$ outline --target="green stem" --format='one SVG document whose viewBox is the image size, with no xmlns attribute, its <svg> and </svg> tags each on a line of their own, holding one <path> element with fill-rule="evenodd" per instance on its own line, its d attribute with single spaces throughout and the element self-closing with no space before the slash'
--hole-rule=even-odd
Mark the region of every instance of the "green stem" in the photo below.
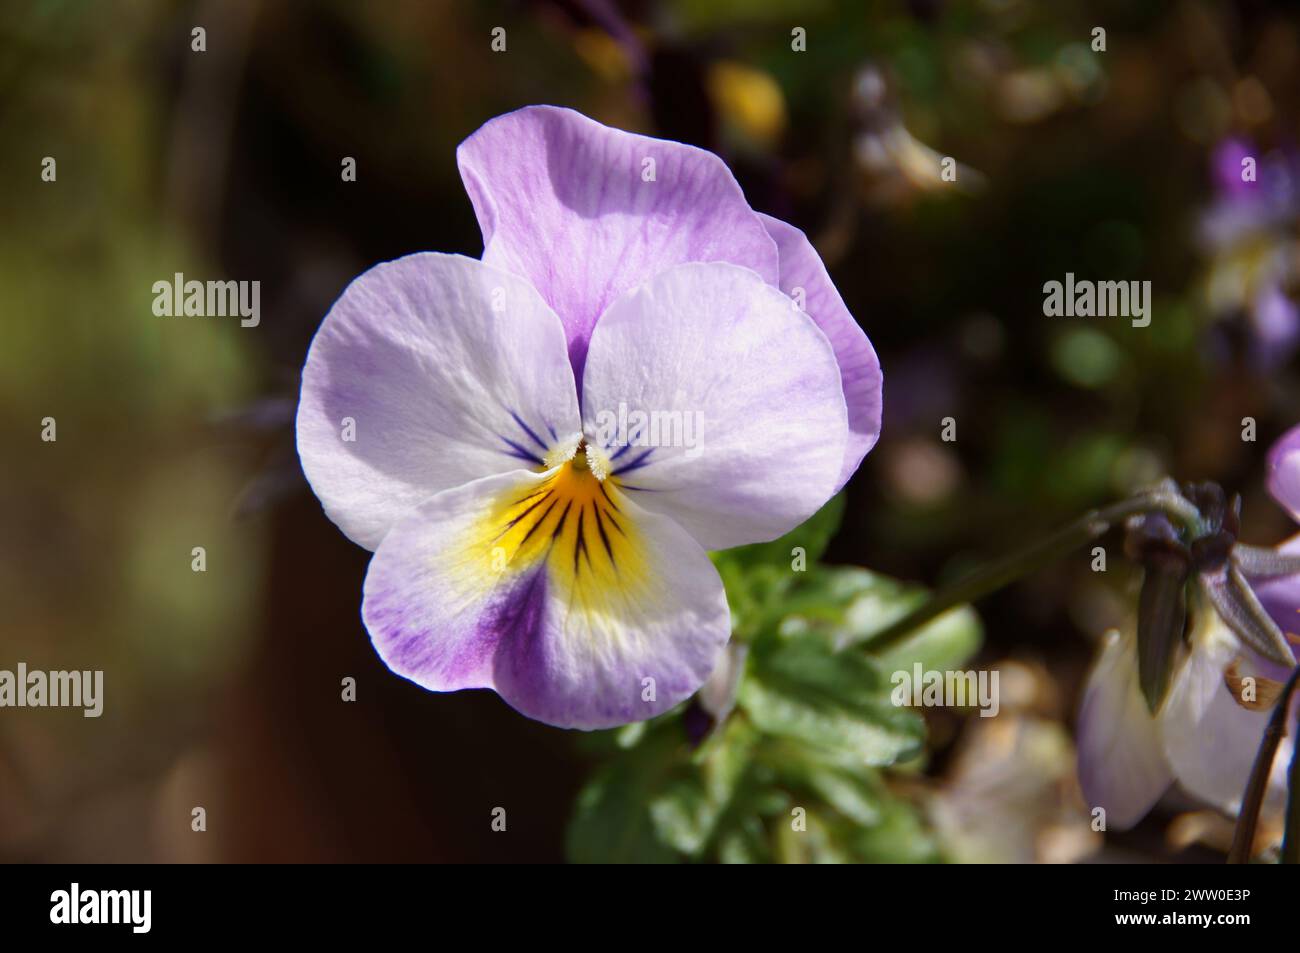
<svg viewBox="0 0 1300 953">
<path fill-rule="evenodd" d="M 1243 800 L 1227 861 L 1231 864 L 1244 864 L 1250 861 L 1257 826 L 1276 752 L 1286 732 L 1286 720 L 1292 695 L 1300 681 L 1300 667 L 1296 667 L 1286 683 L 1275 705 L 1256 756 Z M 1300 798 L 1296 791 L 1295 762 L 1293 758 L 1286 833 L 1282 853 L 1283 861 L 1295 863 L 1300 847 L 1297 843 L 1297 802 Z"/>
<path fill-rule="evenodd" d="M 1194 533 L 1199 525 L 1200 515 L 1190 503 L 1174 493 L 1152 492 L 1094 510 L 1037 543 L 978 569 L 958 582 L 933 594 L 929 600 L 888 626 L 869 640 L 868 649 L 874 653 L 886 651 L 905 639 L 910 633 L 953 607 L 975 601 L 1032 572 L 1103 534 L 1118 522 L 1130 516 L 1145 513 L 1160 512 Z"/>
</svg>

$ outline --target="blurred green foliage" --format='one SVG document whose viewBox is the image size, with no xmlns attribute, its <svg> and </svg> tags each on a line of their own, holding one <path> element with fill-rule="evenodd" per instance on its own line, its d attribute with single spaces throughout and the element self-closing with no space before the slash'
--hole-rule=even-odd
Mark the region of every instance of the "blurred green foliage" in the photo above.
<svg viewBox="0 0 1300 953">
<path fill-rule="evenodd" d="M 775 542 L 716 554 L 713 558 L 725 580 L 735 623 L 733 655 L 743 661 L 733 707 L 696 747 L 690 741 L 691 703 L 657 719 L 598 736 L 592 744 L 608 757 L 580 794 L 568 837 L 568 854 L 573 861 L 870 862 L 933 862 L 942 856 L 914 795 L 902 790 L 924 760 L 925 722 L 918 712 L 892 704 L 890 674 L 918 663 L 939 670 L 958 668 L 976 653 L 981 637 L 977 618 L 968 607 L 951 611 L 881 655 L 872 652 L 871 637 L 924 598 L 924 592 L 865 570 L 816 563 L 837 525 L 843 507 L 837 497 L 804 526 Z M 806 571 L 792 571 L 791 558 L 799 546 L 809 559 Z"/>
</svg>

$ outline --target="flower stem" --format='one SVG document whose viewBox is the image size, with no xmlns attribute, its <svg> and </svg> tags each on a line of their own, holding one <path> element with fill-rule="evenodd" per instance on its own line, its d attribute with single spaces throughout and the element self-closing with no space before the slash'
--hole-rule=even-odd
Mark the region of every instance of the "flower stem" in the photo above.
<svg viewBox="0 0 1300 953">
<path fill-rule="evenodd" d="M 1145 513 L 1162 512 L 1175 522 L 1195 532 L 1201 516 L 1191 504 L 1176 493 L 1157 491 L 1142 494 L 1089 512 L 1046 538 L 1021 550 L 978 569 L 952 585 L 933 594 L 929 600 L 891 624 L 870 639 L 868 646 L 873 653 L 888 650 L 908 636 L 911 632 L 952 608 L 981 598 L 1063 556 L 1080 546 L 1102 535 L 1118 522 L 1130 516 Z"/>
<path fill-rule="evenodd" d="M 1281 863 L 1300 864 L 1300 746 L 1296 746 L 1293 750 L 1288 782 L 1288 801 L 1283 844 L 1281 854 Z"/>
<path fill-rule="evenodd" d="M 1246 863 L 1250 861 L 1257 826 L 1276 752 L 1286 732 L 1286 721 L 1292 695 L 1300 682 L 1300 667 L 1296 667 L 1286 683 L 1276 703 L 1262 739 L 1245 792 L 1227 862 L 1234 864 Z M 1300 854 L 1300 820 L 1296 816 L 1300 811 L 1300 794 L 1297 790 L 1296 762 L 1293 757 L 1286 829 L 1282 852 L 1283 862 L 1296 863 Z"/>
</svg>

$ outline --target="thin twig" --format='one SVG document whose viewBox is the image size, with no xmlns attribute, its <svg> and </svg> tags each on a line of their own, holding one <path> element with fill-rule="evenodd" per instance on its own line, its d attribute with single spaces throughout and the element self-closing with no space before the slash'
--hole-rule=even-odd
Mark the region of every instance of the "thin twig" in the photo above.
<svg viewBox="0 0 1300 953">
<path fill-rule="evenodd" d="M 1292 694 L 1300 682 L 1300 665 L 1293 672 L 1282 690 L 1268 723 L 1250 775 L 1227 860 L 1231 864 L 1244 864 L 1250 861 L 1259 816 L 1267 789 L 1273 762 L 1280 743 L 1286 732 L 1286 722 Z M 1293 777 L 1287 825 L 1287 838 L 1292 852 L 1297 850 L 1292 816 L 1297 794 Z M 1288 843 L 1284 840 L 1283 857 L 1287 855 Z"/>
<path fill-rule="evenodd" d="M 888 626 L 868 641 L 867 648 L 874 653 L 886 651 L 908 636 L 911 632 L 953 607 L 972 602 L 1041 567 L 1045 564 L 1102 535 L 1118 522 L 1130 516 L 1143 513 L 1162 512 L 1184 526 L 1195 527 L 1200 515 L 1187 501 L 1171 493 L 1155 492 L 1140 495 L 1090 512 L 1045 539 L 979 569 L 951 586 L 937 592 L 926 602 Z"/>
</svg>

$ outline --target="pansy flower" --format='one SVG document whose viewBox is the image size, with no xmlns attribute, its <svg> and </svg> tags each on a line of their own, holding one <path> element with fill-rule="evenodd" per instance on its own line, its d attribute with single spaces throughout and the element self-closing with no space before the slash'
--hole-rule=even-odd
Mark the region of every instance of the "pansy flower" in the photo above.
<svg viewBox="0 0 1300 953">
<path fill-rule="evenodd" d="M 364 582 L 362 617 L 377 651 L 391 670 L 432 691 L 490 688 L 528 717 L 561 726 L 589 729 L 619 725 L 662 713 L 694 693 L 712 672 L 731 633 L 723 584 L 705 552 L 773 539 L 803 522 L 844 484 L 879 435 L 881 376 L 876 356 L 801 231 L 753 211 L 721 159 L 697 148 L 610 129 L 568 109 L 533 107 L 493 119 L 460 145 L 456 158 L 485 240 L 482 260 L 425 252 L 378 265 L 355 279 L 327 314 L 312 344 L 303 373 L 296 437 L 303 469 L 329 517 L 355 542 L 375 552 Z"/>
<path fill-rule="evenodd" d="M 1207 484 L 1186 489 L 1203 513 L 1215 514 L 1205 534 L 1185 547 L 1164 517 L 1143 518 L 1136 527 L 1144 554 L 1145 576 L 1136 625 L 1108 633 L 1087 683 L 1078 721 L 1080 783 L 1089 806 L 1105 808 L 1107 825 L 1122 830 L 1137 823 L 1175 780 L 1190 794 L 1230 814 L 1240 805 L 1273 703 L 1300 650 L 1293 635 L 1300 625 L 1300 535 L 1272 551 L 1235 543 L 1236 517 L 1216 487 Z M 1298 426 L 1282 438 L 1270 452 L 1268 485 L 1272 496 L 1300 522 L 1300 430 Z M 1290 737 L 1271 768 L 1270 795 L 1276 805 L 1284 792 Z M 1143 638 L 1143 626 L 1155 634 Z"/>
</svg>

